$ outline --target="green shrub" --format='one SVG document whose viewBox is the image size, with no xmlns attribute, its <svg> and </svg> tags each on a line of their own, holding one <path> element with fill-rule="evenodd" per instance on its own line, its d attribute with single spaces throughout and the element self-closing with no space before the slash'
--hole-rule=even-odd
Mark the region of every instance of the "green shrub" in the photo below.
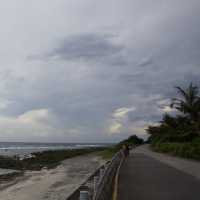
<svg viewBox="0 0 200 200">
<path fill-rule="evenodd" d="M 195 159 L 200 160 L 200 143 L 199 139 L 195 139 L 193 142 L 181 143 L 157 143 L 153 145 L 151 145 L 154 150 L 158 152 L 166 153 L 170 153 L 169 154 L 181 157 Z"/>
<path fill-rule="evenodd" d="M 17 158 L 9 157 L 5 157 L 1 156 L 0 159 L 0 168 L 14 169 L 19 170 L 39 170 L 43 168 L 44 167 L 51 168 L 56 166 L 63 160 L 77 156 L 94 152 L 102 150 L 104 148 L 98 147 L 100 148 L 88 148 L 82 149 L 62 150 L 57 150 L 47 151 L 32 153 L 33 157 L 20 160 Z"/>
</svg>

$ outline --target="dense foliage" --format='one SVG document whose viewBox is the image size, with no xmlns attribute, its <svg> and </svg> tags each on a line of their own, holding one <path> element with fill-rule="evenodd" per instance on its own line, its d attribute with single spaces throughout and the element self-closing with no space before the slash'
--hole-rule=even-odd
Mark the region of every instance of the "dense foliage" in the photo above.
<svg viewBox="0 0 200 200">
<path fill-rule="evenodd" d="M 170 106 L 178 111 L 177 115 L 173 116 L 168 114 L 164 114 L 159 126 L 148 126 L 147 132 L 151 135 L 149 140 L 153 149 L 157 151 L 169 153 L 183 157 L 198 159 L 200 159 L 200 102 L 199 91 L 197 86 L 195 86 L 191 83 L 185 90 L 179 87 L 176 87 L 180 98 L 173 98 Z"/>
<path fill-rule="evenodd" d="M 144 143 L 143 139 L 140 138 L 135 135 L 130 136 L 129 138 L 122 141 L 117 145 L 118 147 L 119 148 L 120 148 L 124 145 L 140 145 Z"/>
</svg>

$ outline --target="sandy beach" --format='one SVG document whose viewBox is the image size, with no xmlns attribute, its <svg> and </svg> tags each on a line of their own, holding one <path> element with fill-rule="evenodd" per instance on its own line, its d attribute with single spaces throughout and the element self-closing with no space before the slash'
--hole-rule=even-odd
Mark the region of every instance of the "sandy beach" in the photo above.
<svg viewBox="0 0 200 200">
<path fill-rule="evenodd" d="M 24 175 L 8 183 L 0 185 L 0 199 L 5 200 L 55 200 L 66 200 L 66 196 L 67 197 L 96 169 L 105 162 L 102 158 L 94 154 L 85 155 L 76 157 L 63 161 L 61 165 L 60 165 L 54 169 L 49 169 L 51 170 L 44 169 L 40 171 L 28 171 L 24 173 Z"/>
</svg>

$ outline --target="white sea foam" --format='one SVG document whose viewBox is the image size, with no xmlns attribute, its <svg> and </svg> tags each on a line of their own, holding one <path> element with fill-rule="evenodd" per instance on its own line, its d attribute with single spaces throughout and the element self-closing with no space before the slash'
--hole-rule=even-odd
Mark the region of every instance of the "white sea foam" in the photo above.
<svg viewBox="0 0 200 200">
<path fill-rule="evenodd" d="M 1 143 L 0 144 L 0 155 L 6 155 L 10 156 L 17 155 L 22 156 L 35 152 L 48 150 L 52 150 L 71 149 L 75 149 L 91 147 L 96 147 L 105 146 L 105 144 L 85 143 L 86 144 L 80 143 L 22 143 L 16 142 L 18 143 L 10 142 L 12 143 L 7 142 L 3 142 Z"/>
</svg>

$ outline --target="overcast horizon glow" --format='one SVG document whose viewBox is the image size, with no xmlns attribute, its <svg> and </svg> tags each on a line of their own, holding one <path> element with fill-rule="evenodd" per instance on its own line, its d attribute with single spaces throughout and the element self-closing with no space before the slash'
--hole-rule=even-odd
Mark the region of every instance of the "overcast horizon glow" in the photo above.
<svg viewBox="0 0 200 200">
<path fill-rule="evenodd" d="M 133 134 L 146 138 L 145 128 L 149 125 L 158 122 L 164 112 L 172 112 L 167 106 L 171 97 L 175 94 L 174 86 L 178 85 L 185 87 L 192 81 L 199 85 L 200 65 L 200 0 L 171 0 L 167 1 L 161 0 L 103 0 L 99 1 L 93 0 L 56 0 L 52 1 L 46 0 L 9 0 L 0 2 L 0 22 L 1 26 L 0 41 L 0 75 L 1 79 L 0 90 L 0 141 L 63 142 L 116 142 Z"/>
</svg>

